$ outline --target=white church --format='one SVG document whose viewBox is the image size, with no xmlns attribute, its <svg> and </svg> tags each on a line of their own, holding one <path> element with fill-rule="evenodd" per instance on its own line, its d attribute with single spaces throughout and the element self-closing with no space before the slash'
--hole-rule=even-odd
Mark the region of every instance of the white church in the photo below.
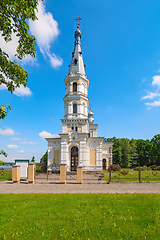
<svg viewBox="0 0 160 240">
<path fill-rule="evenodd" d="M 65 97 L 63 98 L 64 104 L 64 117 L 65 118 L 61 119 L 62 125 L 62 132 L 59 138 L 46 138 L 48 145 L 48 160 L 47 169 L 50 171 L 60 171 L 60 164 L 67 164 L 67 172 L 76 171 L 77 166 L 82 166 L 83 171 L 101 171 L 108 168 L 109 165 L 112 164 L 112 143 L 104 143 L 104 137 L 98 137 L 98 124 L 94 124 L 93 111 L 88 111 L 89 103 L 88 94 L 89 80 L 85 73 L 85 66 L 83 62 L 81 47 L 81 32 L 79 28 L 79 21 L 81 20 L 78 16 L 77 21 L 77 28 L 74 34 L 75 38 L 74 48 L 74 52 L 72 52 L 72 58 L 71 63 L 69 67 L 69 71 L 64 80 L 65 86 Z"/>
</svg>

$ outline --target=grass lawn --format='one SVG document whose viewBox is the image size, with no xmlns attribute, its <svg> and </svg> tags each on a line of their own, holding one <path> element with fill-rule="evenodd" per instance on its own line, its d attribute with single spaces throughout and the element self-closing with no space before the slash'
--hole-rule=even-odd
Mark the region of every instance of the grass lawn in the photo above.
<svg viewBox="0 0 160 240">
<path fill-rule="evenodd" d="M 114 181 L 139 181 L 139 171 L 135 171 L 132 169 L 128 169 L 129 171 L 129 173 L 125 175 L 119 175 L 119 172 L 113 171 L 112 170 L 111 176 L 111 180 Z M 152 170 L 148 171 L 148 170 L 146 171 L 141 171 L 141 181 L 160 181 L 160 171 Z M 104 170 L 103 173 L 105 174 L 105 178 L 108 183 L 109 180 L 109 174 L 108 170 Z"/>
<path fill-rule="evenodd" d="M 12 180 L 12 171 L 8 170 L 1 170 L 0 168 L 0 181 L 3 181 Z"/>
<path fill-rule="evenodd" d="M 160 238 L 160 194 L 0 194 L 0 239 L 72 239 L 114 239 L 153 239 L 155 240 Z"/>
</svg>

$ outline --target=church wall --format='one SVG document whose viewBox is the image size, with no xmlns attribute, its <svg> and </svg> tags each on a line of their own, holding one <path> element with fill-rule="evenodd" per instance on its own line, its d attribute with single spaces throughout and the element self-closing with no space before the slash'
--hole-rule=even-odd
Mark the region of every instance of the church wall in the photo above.
<svg viewBox="0 0 160 240">
<path fill-rule="evenodd" d="M 55 165 L 59 165 L 60 163 L 60 151 L 56 149 L 56 151 L 54 148 L 54 155 L 53 153 L 54 163 Z"/>
<path fill-rule="evenodd" d="M 102 144 L 103 138 L 88 138 L 87 145 L 88 145 L 89 153 L 89 164 L 90 166 L 94 165 L 98 167 L 99 170 L 101 170 L 102 166 Z"/>
<path fill-rule="evenodd" d="M 107 167 L 112 164 L 112 149 L 113 143 L 103 143 L 102 146 L 102 158 L 104 158 L 107 160 L 106 164 L 107 162 Z"/>
<path fill-rule="evenodd" d="M 83 138 L 81 138 L 79 142 L 80 142 L 79 146 L 80 144 L 79 151 L 79 165 L 84 166 L 86 165 L 86 140 L 83 136 Z"/>
</svg>

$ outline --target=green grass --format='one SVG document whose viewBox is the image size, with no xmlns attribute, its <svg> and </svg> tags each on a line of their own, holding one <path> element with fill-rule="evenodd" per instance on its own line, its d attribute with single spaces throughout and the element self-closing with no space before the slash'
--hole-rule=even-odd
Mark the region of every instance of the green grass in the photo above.
<svg viewBox="0 0 160 240">
<path fill-rule="evenodd" d="M 0 197 L 0 239 L 72 239 L 93 239 L 146 239 L 159 239 L 160 233 L 160 194 L 16 194 L 1 194 Z"/>
<path fill-rule="evenodd" d="M 0 168 L 0 181 L 3 181 L 12 180 L 12 171 L 6 170 L 1 170 Z"/>
<path fill-rule="evenodd" d="M 135 171 L 132 169 L 128 169 L 129 171 L 129 173 L 125 175 L 119 175 L 119 172 L 113 171 L 112 170 L 111 176 L 111 180 L 114 181 L 139 181 L 139 171 Z M 141 171 L 141 181 L 160 181 L 160 171 L 152 170 L 149 170 L 145 171 Z M 105 174 L 105 178 L 108 183 L 109 180 L 109 174 L 108 170 L 104 170 L 103 173 Z"/>
</svg>

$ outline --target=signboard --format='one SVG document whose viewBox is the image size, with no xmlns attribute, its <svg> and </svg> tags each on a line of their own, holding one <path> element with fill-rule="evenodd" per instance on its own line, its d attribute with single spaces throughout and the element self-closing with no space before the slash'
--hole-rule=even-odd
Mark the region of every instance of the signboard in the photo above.
<svg viewBox="0 0 160 240">
<path fill-rule="evenodd" d="M 30 160 L 22 160 L 16 159 L 15 161 L 15 165 L 19 165 L 20 167 L 20 177 L 23 178 L 27 178 L 28 176 L 28 162 L 29 164 Z"/>
</svg>

